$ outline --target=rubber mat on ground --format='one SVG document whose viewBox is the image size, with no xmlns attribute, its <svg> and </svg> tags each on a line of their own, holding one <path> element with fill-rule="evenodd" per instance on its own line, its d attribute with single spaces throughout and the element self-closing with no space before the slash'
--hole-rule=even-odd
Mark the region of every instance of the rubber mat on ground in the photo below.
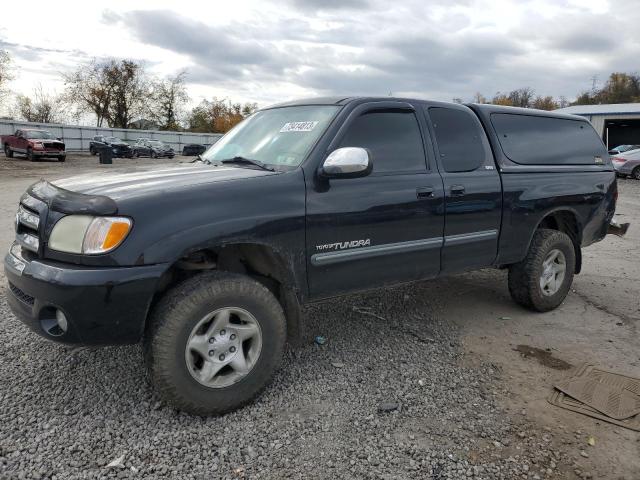
<svg viewBox="0 0 640 480">
<path fill-rule="evenodd" d="M 640 390 L 640 379 L 601 370 L 587 364 L 576 369 L 571 377 L 564 381 L 557 384 L 555 388 L 562 387 L 554 391 L 548 399 L 551 404 L 636 431 L 640 431 L 640 411 L 633 414 L 637 394 Z M 571 391 L 578 397 L 582 397 L 582 400 L 559 390 Z M 617 418 L 610 416 L 606 412 L 614 414 Z M 606 391 L 615 393 L 610 394 Z"/>
</svg>

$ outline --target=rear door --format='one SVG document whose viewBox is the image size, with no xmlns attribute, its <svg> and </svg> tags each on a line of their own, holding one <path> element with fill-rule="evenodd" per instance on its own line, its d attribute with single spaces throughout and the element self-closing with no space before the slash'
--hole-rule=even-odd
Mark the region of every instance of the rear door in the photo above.
<svg viewBox="0 0 640 480">
<path fill-rule="evenodd" d="M 498 238 L 502 214 L 502 193 L 501 180 L 495 164 L 488 140 L 479 120 L 471 110 L 463 106 L 438 106 L 429 106 L 426 111 L 434 140 L 436 156 L 443 181 L 445 200 L 445 214 L 444 243 L 442 251 L 442 273 L 446 274 L 484 267 L 493 264 L 497 256 Z"/>
<path fill-rule="evenodd" d="M 325 155 L 339 147 L 361 147 L 368 150 L 373 162 L 373 172 L 365 177 L 307 181 L 307 268 L 311 297 L 323 297 L 400 282 L 436 276 L 439 272 L 443 227 L 443 194 L 441 178 L 432 161 L 428 165 L 425 150 L 425 119 L 417 114 L 413 104 L 389 101 L 361 104 L 353 110 L 337 134 Z"/>
</svg>

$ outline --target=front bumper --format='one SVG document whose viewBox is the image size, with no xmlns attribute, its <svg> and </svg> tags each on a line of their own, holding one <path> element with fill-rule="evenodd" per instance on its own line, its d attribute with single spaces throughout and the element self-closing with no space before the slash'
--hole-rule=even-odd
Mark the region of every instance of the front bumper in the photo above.
<svg viewBox="0 0 640 480">
<path fill-rule="evenodd" d="M 42 157 L 40 158 L 48 157 L 53 157 L 57 158 L 62 157 L 66 155 L 66 151 L 62 150 L 48 150 L 50 151 L 42 150 L 32 150 L 32 155 L 35 157 Z"/>
<path fill-rule="evenodd" d="M 614 169 L 615 172 L 620 175 L 629 175 L 633 169 L 629 167 L 629 162 L 621 163 L 616 162 L 612 162 Z"/>
<path fill-rule="evenodd" d="M 148 311 L 159 280 L 169 266 L 163 264 L 137 267 L 122 267 L 104 268 L 79 266 L 41 260 L 28 261 L 19 253 L 19 249 L 14 246 L 4 259 L 4 270 L 9 283 L 7 295 L 9 305 L 16 316 L 34 331 L 46 338 L 59 342 L 92 345 L 108 345 L 138 343 L 142 336 Z M 56 310 L 62 311 L 67 320 L 68 326 L 66 332 L 49 328 L 56 317 Z"/>
</svg>

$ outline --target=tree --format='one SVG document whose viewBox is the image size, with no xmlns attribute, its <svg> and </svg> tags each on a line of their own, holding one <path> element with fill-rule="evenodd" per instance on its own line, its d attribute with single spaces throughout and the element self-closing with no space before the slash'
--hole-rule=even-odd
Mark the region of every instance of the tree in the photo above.
<svg viewBox="0 0 640 480">
<path fill-rule="evenodd" d="M 180 127 L 179 122 L 184 106 L 189 100 L 185 83 L 186 71 L 183 70 L 174 76 L 163 79 L 158 79 L 153 81 L 149 108 L 149 117 L 158 124 L 161 130 L 178 130 Z"/>
<path fill-rule="evenodd" d="M 483 96 L 480 92 L 476 92 L 476 93 L 473 98 L 472 102 L 478 104 L 484 104 L 488 103 L 487 98 Z"/>
<path fill-rule="evenodd" d="M 63 75 L 65 83 L 66 89 L 64 93 L 65 100 L 70 104 L 76 106 L 78 115 L 82 113 L 90 112 L 96 115 L 96 127 L 102 127 L 105 120 L 108 119 L 110 106 L 114 88 L 107 74 L 108 70 L 107 63 L 101 63 L 94 59 L 86 63 L 82 64 L 74 71 Z"/>
<path fill-rule="evenodd" d="M 508 94 L 503 94 L 499 92 L 497 92 L 495 96 L 492 99 L 490 103 L 495 104 L 493 105 L 514 106 L 511 99 Z"/>
<path fill-rule="evenodd" d="M 13 71 L 13 65 L 12 60 L 8 52 L 4 50 L 0 50 L 0 106 L 2 106 L 2 103 L 7 94 L 8 90 L 7 86 L 10 81 L 14 78 Z"/>
<path fill-rule="evenodd" d="M 81 65 L 73 72 L 64 75 L 66 88 L 64 96 L 67 102 L 77 107 L 79 113 L 90 112 L 96 115 L 96 126 L 103 126 L 105 119 L 111 128 L 126 128 L 133 119 L 144 111 L 144 104 L 149 92 L 147 78 L 143 64 L 130 60 L 120 60 L 112 59 L 100 62 L 94 59 L 89 62 Z"/>
<path fill-rule="evenodd" d="M 559 108 L 558 102 L 551 96 L 547 96 L 543 97 L 538 95 L 532 102 L 531 107 L 537 109 L 550 111 Z"/>
<path fill-rule="evenodd" d="M 535 94 L 534 90 L 529 87 L 522 87 L 524 88 L 517 89 L 510 92 L 508 96 L 511 101 L 513 106 L 525 108 L 530 108 L 533 99 Z"/>
<path fill-rule="evenodd" d="M 15 109 L 18 116 L 27 121 L 41 123 L 57 123 L 61 121 L 63 107 L 60 97 L 45 92 L 41 85 L 34 89 L 33 97 L 21 94 L 17 95 L 16 100 Z"/>
<path fill-rule="evenodd" d="M 211 101 L 204 100 L 190 112 L 188 122 L 190 131 L 205 133 L 225 133 L 247 116 L 253 113 L 257 108 L 256 103 L 249 103 L 242 105 L 239 103 L 232 103 L 228 100 L 224 99 L 218 99 L 214 97 Z"/>
<path fill-rule="evenodd" d="M 618 72 L 614 72 L 609 77 L 602 88 L 583 92 L 577 97 L 573 105 L 583 105 L 613 103 L 631 103 L 640 102 L 640 76 L 637 74 L 630 74 Z"/>
<path fill-rule="evenodd" d="M 129 60 L 122 60 L 119 62 L 111 61 L 107 68 L 107 76 L 109 84 L 113 86 L 113 90 L 111 99 L 108 110 L 108 119 L 110 127 L 115 128 L 127 128 L 134 118 L 141 115 L 145 109 L 145 101 L 149 94 L 149 89 L 145 73 L 142 64 Z"/>
</svg>

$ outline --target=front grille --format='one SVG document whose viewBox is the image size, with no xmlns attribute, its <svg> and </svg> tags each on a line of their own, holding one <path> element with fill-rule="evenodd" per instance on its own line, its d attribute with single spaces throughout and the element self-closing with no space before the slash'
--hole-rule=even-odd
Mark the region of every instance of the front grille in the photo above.
<svg viewBox="0 0 640 480">
<path fill-rule="evenodd" d="M 26 193 L 21 199 L 16 218 L 16 241 L 25 249 L 37 253 L 39 252 L 40 242 L 40 227 L 42 223 L 41 218 L 46 212 L 46 204 Z"/>
<path fill-rule="evenodd" d="M 61 150 L 63 149 L 63 146 L 61 144 L 57 143 L 48 142 L 44 142 L 43 144 L 46 149 Z"/>
<path fill-rule="evenodd" d="M 13 295 L 19 300 L 27 305 L 32 306 L 34 305 L 35 299 L 33 296 L 31 296 L 24 292 L 19 288 L 14 285 L 9 281 L 9 288 Z"/>
</svg>

